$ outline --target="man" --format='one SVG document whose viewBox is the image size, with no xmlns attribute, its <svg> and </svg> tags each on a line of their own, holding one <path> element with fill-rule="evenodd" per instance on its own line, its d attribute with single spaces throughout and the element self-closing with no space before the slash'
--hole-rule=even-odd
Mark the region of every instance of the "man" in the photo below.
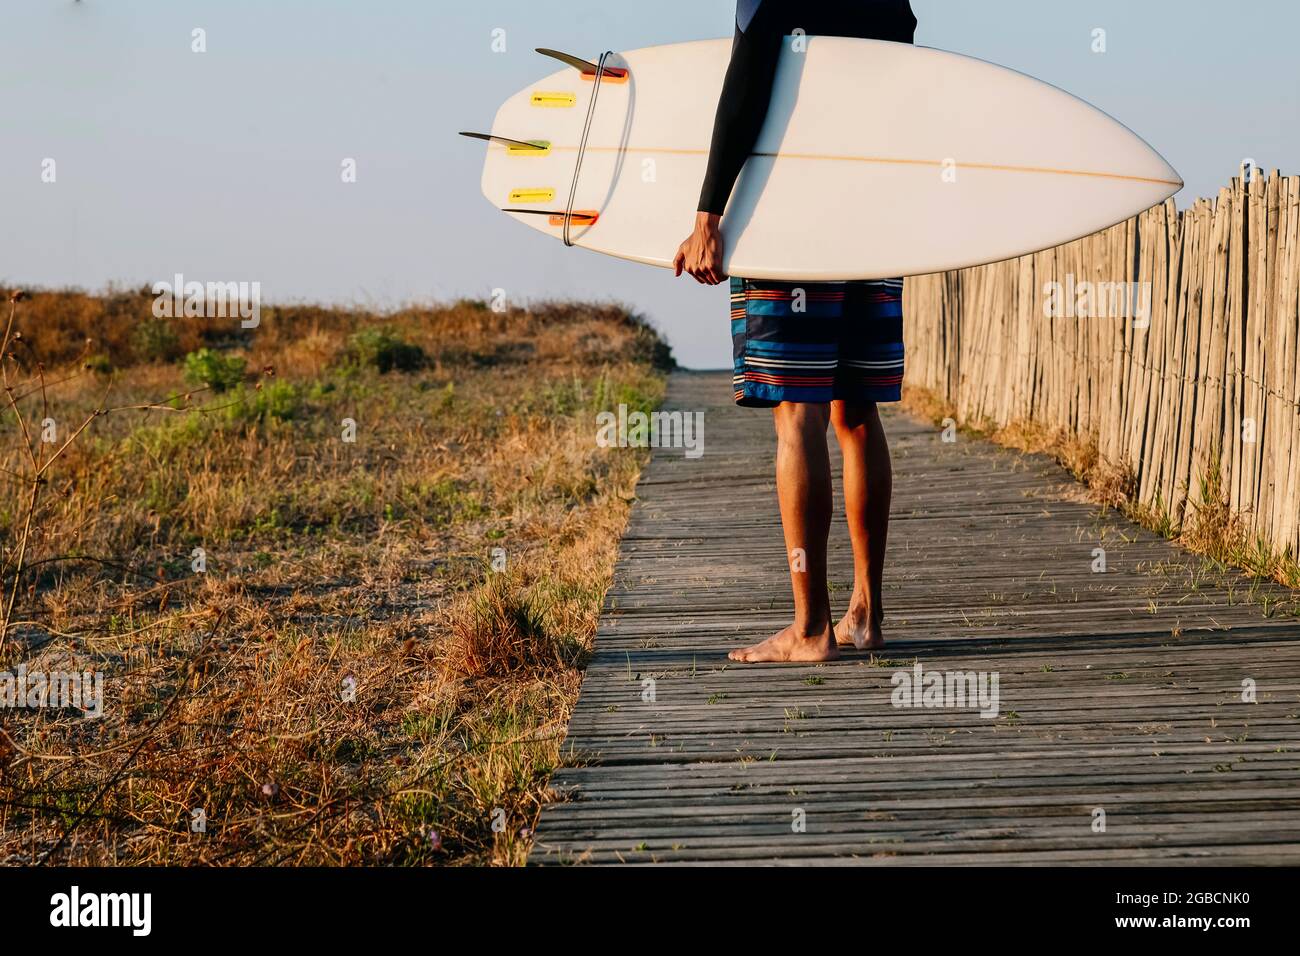
<svg viewBox="0 0 1300 956">
<path fill-rule="evenodd" d="M 876 404 L 900 399 L 903 362 L 901 307 L 902 281 L 831 283 L 766 282 L 731 278 L 735 400 L 744 407 L 773 407 L 777 439 L 777 488 L 794 595 L 795 621 L 766 640 L 728 655 L 734 660 L 748 662 L 803 662 L 837 660 L 839 644 L 875 649 L 883 646 L 882 578 L 892 485 L 891 459 Z M 807 35 L 851 36 L 912 43 L 916 22 L 907 0 L 739 0 L 733 49 L 716 116 L 710 155 L 693 234 L 680 245 L 674 268 L 710 285 L 723 281 L 720 222 L 735 183 L 758 138 L 767 111 L 784 37 L 800 29 Z M 833 628 L 826 573 L 826 550 L 833 503 L 826 430 L 832 422 L 843 454 L 845 504 L 855 563 L 854 588 L 847 612 Z"/>
</svg>

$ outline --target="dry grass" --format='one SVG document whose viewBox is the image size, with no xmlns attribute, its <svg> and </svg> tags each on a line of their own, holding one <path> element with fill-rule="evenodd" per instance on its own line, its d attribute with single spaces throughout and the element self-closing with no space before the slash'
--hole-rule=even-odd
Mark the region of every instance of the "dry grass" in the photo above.
<svg viewBox="0 0 1300 956">
<path fill-rule="evenodd" d="M 523 860 L 572 706 L 643 453 L 596 447 L 594 413 L 622 402 L 648 409 L 660 400 L 669 353 L 653 331 L 619 308 L 554 304 L 497 314 L 474 302 L 386 314 L 307 307 L 263 309 L 261 327 L 247 334 L 234 321 L 182 319 L 152 325 L 147 293 L 50 293 L 16 306 L 20 344 L 6 361 L 15 380 L 47 384 L 19 402 L 28 422 L 92 422 L 43 477 L 0 671 L 96 671 L 105 675 L 105 714 L 96 720 L 66 710 L 0 708 L 0 860 L 109 864 L 324 864 L 517 863 Z M 27 449 L 12 408 L 0 413 L 0 538 L 3 584 L 12 585 L 29 492 Z M 182 356 L 205 347 L 246 360 L 242 381 L 221 395 L 184 382 Z M 413 371 L 380 373 L 375 345 L 422 349 Z M 495 548 L 503 549 L 505 570 L 492 570 Z M 346 419 L 355 422 L 355 442 L 344 441 Z M 206 832 L 190 826 L 201 809 Z"/>
<path fill-rule="evenodd" d="M 1178 525 L 1165 509 L 1148 507 L 1137 504 L 1135 475 L 1101 459 L 1096 445 L 1062 431 L 1051 431 L 1034 422 L 1016 422 L 1001 428 L 989 422 L 961 422 L 955 409 L 940 397 L 924 389 L 908 387 L 904 394 L 904 406 L 911 412 L 937 424 L 950 417 L 970 433 L 1023 452 L 1050 455 L 1088 489 L 1089 500 L 1106 508 L 1115 508 L 1135 522 L 1225 566 L 1240 568 L 1261 579 L 1274 580 L 1293 588 L 1300 588 L 1300 565 L 1291 554 L 1278 554 L 1261 541 L 1250 541 L 1238 516 L 1232 514 L 1218 474 L 1209 475 L 1189 498 L 1190 520 Z"/>
</svg>

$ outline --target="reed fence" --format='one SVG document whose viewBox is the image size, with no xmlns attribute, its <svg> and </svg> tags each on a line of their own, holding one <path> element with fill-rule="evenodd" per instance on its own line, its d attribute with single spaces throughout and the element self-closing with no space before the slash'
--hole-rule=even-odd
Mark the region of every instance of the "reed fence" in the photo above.
<svg viewBox="0 0 1300 956">
<path fill-rule="evenodd" d="M 955 408 L 958 421 L 989 426 L 1030 423 L 1094 445 L 1101 461 L 1127 472 L 1136 501 L 1182 525 L 1207 491 L 1228 505 L 1251 540 L 1282 554 L 1300 555 L 1300 313 L 1300 178 L 1277 173 L 1234 178 L 1213 200 L 1201 199 L 1180 213 L 1172 200 L 1107 230 L 1053 249 L 994 264 L 907 280 L 904 329 L 908 343 L 907 384 L 930 391 Z"/>
</svg>

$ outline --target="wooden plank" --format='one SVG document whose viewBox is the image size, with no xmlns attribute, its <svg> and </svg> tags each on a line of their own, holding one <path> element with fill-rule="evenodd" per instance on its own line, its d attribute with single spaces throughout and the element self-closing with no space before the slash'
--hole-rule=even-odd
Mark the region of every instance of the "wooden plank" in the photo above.
<svg viewBox="0 0 1300 956">
<path fill-rule="evenodd" d="M 641 482 L 565 747 L 536 836 L 531 862 L 668 863 L 1068 864 L 1072 863 L 1300 863 L 1300 647 L 1294 595 L 1187 556 L 1167 542 L 1079 501 L 1064 473 L 1050 462 L 962 437 L 948 445 L 931 425 L 885 410 L 895 465 L 895 495 L 886 581 L 887 648 L 874 655 L 849 650 L 839 662 L 807 666 L 736 665 L 725 652 L 779 629 L 792 611 L 773 485 L 771 415 L 732 407 L 727 373 L 679 373 L 670 381 L 669 406 L 706 413 L 705 456 L 687 460 L 679 449 L 656 449 Z M 919 663 L 926 671 L 998 674 L 999 714 L 992 720 L 968 708 L 894 707 L 895 678 Z M 1074 415 L 1107 410 L 1107 390 L 1080 394 L 1060 377 L 1099 367 L 1044 342 L 1045 386 Z M 842 612 L 852 571 L 838 488 L 829 567 L 833 604 Z M 1023 261 L 973 284 L 977 295 L 1024 288 Z M 1034 377 L 1019 343 L 1002 351 L 1002 375 L 1021 382 Z M 965 338 L 1018 335 L 1018 313 Z M 1072 349 L 1113 348 L 1111 332 L 1080 333 Z M 1001 399 L 985 389 L 970 407 L 999 413 Z M 1092 571 L 1097 547 L 1106 548 L 1106 573 Z M 1106 832 L 1092 832 L 1095 809 L 1107 812 Z M 1242 700 L 1243 680 L 1254 681 L 1254 703 Z M 792 812 L 803 811 L 804 829 L 792 829 Z"/>
</svg>

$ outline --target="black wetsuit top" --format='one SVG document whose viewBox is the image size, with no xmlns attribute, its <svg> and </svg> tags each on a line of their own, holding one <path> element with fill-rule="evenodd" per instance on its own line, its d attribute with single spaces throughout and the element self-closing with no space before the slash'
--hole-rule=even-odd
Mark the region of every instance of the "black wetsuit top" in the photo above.
<svg viewBox="0 0 1300 956">
<path fill-rule="evenodd" d="M 746 159 L 754 148 L 766 115 L 784 37 L 799 29 L 807 35 L 845 36 L 912 43 L 917 22 L 907 0 L 738 0 L 736 30 L 732 55 L 717 110 L 710 155 L 698 210 L 722 215 Z"/>
</svg>

